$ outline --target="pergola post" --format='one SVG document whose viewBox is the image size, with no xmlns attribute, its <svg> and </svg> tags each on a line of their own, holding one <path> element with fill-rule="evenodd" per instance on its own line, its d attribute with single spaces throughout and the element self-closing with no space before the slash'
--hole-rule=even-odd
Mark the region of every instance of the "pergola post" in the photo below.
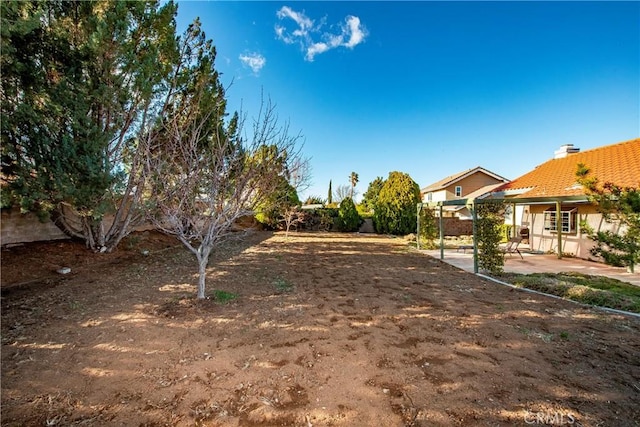
<svg viewBox="0 0 640 427">
<path fill-rule="evenodd" d="M 417 249 L 420 250 L 420 216 L 423 205 L 422 203 L 418 203 L 417 206 L 417 232 L 416 239 Z"/>
<path fill-rule="evenodd" d="M 587 196 L 582 195 L 558 197 L 505 197 L 501 194 L 492 198 L 492 200 L 502 200 L 506 203 L 512 203 L 514 206 L 526 204 L 556 204 L 556 236 L 558 248 L 557 254 L 558 258 L 562 258 L 563 233 L 562 228 L 562 203 L 581 203 L 588 202 Z M 440 210 L 440 227 L 443 231 L 442 216 L 443 206 L 467 206 L 473 217 L 474 251 L 474 271 L 478 273 L 478 243 L 476 238 L 477 230 L 477 223 L 478 215 L 476 211 L 476 204 L 483 202 L 483 199 L 458 199 L 454 200 L 436 202 Z M 444 247 L 442 234 L 441 236 L 441 259 L 444 259 L 443 250 Z M 541 238 L 548 242 L 547 236 L 545 233 Z M 514 215 L 514 222 L 515 224 L 517 215 Z M 532 235 L 530 229 L 530 240 Z M 552 241 L 554 236 L 550 236 Z"/>
<path fill-rule="evenodd" d="M 516 238 L 518 235 L 516 225 L 516 217 L 517 219 L 516 210 L 516 204 L 514 203 L 512 203 L 512 237 Z"/>
<path fill-rule="evenodd" d="M 474 200 L 471 204 L 472 219 L 473 233 L 473 253 L 474 269 L 474 273 L 477 274 L 479 270 L 478 265 L 478 259 L 477 224 L 477 218 L 478 220 L 476 205 Z"/>
<path fill-rule="evenodd" d="M 557 255 L 558 259 L 562 259 L 562 221 L 561 214 L 562 216 L 561 205 L 562 204 L 561 200 L 556 200 L 556 221 L 557 243 Z"/>
<path fill-rule="evenodd" d="M 439 209 L 439 227 L 440 249 L 440 259 L 443 260 L 444 258 L 444 240 L 443 219 L 443 206 L 444 205 L 440 204 Z"/>
</svg>

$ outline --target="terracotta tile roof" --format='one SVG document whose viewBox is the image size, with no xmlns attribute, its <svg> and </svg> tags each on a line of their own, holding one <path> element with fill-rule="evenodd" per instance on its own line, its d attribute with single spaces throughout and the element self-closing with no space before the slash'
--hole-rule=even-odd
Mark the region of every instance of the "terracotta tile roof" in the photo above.
<svg viewBox="0 0 640 427">
<path fill-rule="evenodd" d="M 425 193 L 429 192 L 436 191 L 443 189 L 455 182 L 478 171 L 502 181 L 508 181 L 507 179 L 484 168 L 477 166 L 477 167 L 466 170 L 449 176 L 441 180 L 421 189 L 421 193 Z"/>
<path fill-rule="evenodd" d="M 585 193 L 576 181 L 577 164 L 584 163 L 590 171 L 590 176 L 597 177 L 600 183 L 609 182 L 622 186 L 640 187 L 640 138 L 628 141 L 570 154 L 563 158 L 552 159 L 538 166 L 533 170 L 499 187 L 495 191 L 507 191 L 517 193 L 517 197 L 556 197 L 580 195 Z"/>
</svg>

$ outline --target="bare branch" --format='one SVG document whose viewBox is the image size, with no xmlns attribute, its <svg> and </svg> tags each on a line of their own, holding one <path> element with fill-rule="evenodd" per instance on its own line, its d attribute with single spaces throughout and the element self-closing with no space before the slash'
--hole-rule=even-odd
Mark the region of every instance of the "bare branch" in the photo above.
<svg viewBox="0 0 640 427">
<path fill-rule="evenodd" d="M 152 205 L 150 220 L 162 231 L 174 235 L 196 256 L 199 266 L 199 279 L 198 298 L 205 298 L 205 270 L 208 258 L 214 247 L 238 233 L 232 227 L 239 218 L 252 214 L 255 206 L 275 191 L 283 176 L 295 176 L 296 182 L 303 183 L 309 162 L 302 160 L 297 142 L 301 137 L 288 135 L 288 123 L 280 127 L 272 104 L 263 105 L 258 116 L 254 121 L 252 135 L 244 135 L 244 119 L 241 115 L 224 122 L 224 92 L 217 82 L 217 76 L 211 76 L 210 81 L 203 77 L 202 84 L 194 86 L 191 93 L 176 89 L 169 101 L 171 108 L 160 127 L 149 133 L 144 141 L 147 153 L 144 172 L 148 181 Z"/>
</svg>

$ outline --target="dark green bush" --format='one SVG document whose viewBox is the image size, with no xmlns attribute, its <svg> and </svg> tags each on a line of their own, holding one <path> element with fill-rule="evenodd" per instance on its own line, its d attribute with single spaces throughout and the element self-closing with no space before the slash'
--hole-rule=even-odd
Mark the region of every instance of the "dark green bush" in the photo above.
<svg viewBox="0 0 640 427">
<path fill-rule="evenodd" d="M 300 206 L 300 201 L 296 189 L 292 186 L 283 178 L 281 178 L 282 181 L 276 190 L 265 199 L 263 203 L 256 207 L 255 219 L 264 227 L 268 229 L 277 229 L 281 223 L 284 215 L 287 210 L 293 206 Z"/>
<path fill-rule="evenodd" d="M 363 195 L 362 202 L 361 201 L 362 210 L 365 210 L 371 212 L 375 209 L 379 193 L 384 183 L 384 179 L 381 177 L 376 177 L 376 179 L 370 183 L 367 190 Z"/>
<path fill-rule="evenodd" d="M 318 225 L 318 229 L 324 231 L 329 231 L 333 229 L 335 223 L 338 216 L 338 209 L 336 208 L 325 207 L 325 208 L 316 209 L 314 213 L 315 220 Z"/>
<path fill-rule="evenodd" d="M 341 201 L 340 206 L 338 210 L 338 215 L 336 223 L 338 230 L 348 232 L 357 231 L 362 223 L 362 219 L 359 215 L 355 205 L 353 201 L 349 196 Z"/>
<path fill-rule="evenodd" d="M 378 233 L 400 235 L 404 235 L 416 232 L 417 218 L 417 203 L 420 202 L 420 191 L 418 186 L 408 174 L 399 172 L 391 172 L 388 178 L 384 183 L 380 191 L 376 202 L 373 220 L 375 229 Z"/>
</svg>

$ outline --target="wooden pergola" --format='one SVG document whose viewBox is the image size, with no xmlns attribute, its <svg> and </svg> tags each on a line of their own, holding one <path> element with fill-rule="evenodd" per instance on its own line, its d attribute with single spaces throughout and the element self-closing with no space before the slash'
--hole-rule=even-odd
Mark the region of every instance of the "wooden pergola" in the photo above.
<svg viewBox="0 0 640 427">
<path fill-rule="evenodd" d="M 556 208 L 556 222 L 561 218 L 561 207 L 564 202 L 579 203 L 588 203 L 589 201 L 585 195 L 553 197 L 540 197 L 530 198 L 508 197 L 493 195 L 489 197 L 482 197 L 471 199 L 461 199 L 424 203 L 418 203 L 417 208 L 418 216 L 417 227 L 417 245 L 419 250 L 420 221 L 419 220 L 420 212 L 424 206 L 439 210 L 439 229 L 440 251 L 440 259 L 444 259 L 444 243 L 443 206 L 465 206 L 472 213 L 473 229 L 473 249 L 474 273 L 478 273 L 478 254 L 477 227 L 477 205 L 494 201 L 502 201 L 513 206 L 512 213 L 513 232 L 515 238 L 516 228 L 516 205 L 555 204 Z M 563 238 L 562 227 L 556 227 L 558 244 L 557 257 L 562 259 L 562 246 Z"/>
</svg>

